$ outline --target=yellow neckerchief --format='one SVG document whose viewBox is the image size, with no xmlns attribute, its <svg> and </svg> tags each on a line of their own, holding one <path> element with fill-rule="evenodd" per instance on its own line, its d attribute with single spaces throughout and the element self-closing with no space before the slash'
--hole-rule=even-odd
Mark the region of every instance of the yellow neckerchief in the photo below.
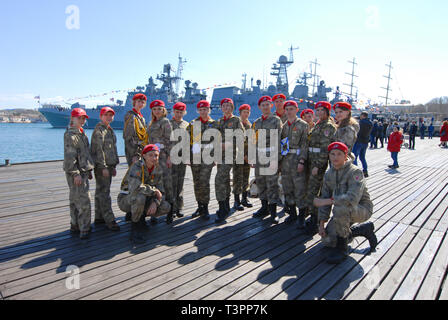
<svg viewBox="0 0 448 320">
<path fill-rule="evenodd" d="M 193 123 L 190 127 L 190 145 L 192 145 L 195 143 L 201 144 L 202 132 L 202 122 L 200 117 L 197 119 L 193 121 L 199 121 L 201 124 L 201 131 L 198 135 L 194 136 L 193 132 L 194 122 Z M 208 122 L 210 119 L 210 118 L 206 121 Z"/>
<path fill-rule="evenodd" d="M 143 185 L 145 181 L 144 178 L 144 171 L 145 163 L 143 163 L 142 168 L 142 173 L 141 184 Z M 151 179 L 153 180 L 154 179 L 153 176 L 154 176 L 153 174 Z M 154 172 L 155 166 L 154 164 L 153 170 Z M 148 172 L 149 174 L 149 169 Z"/>
<path fill-rule="evenodd" d="M 134 119 L 134 125 L 135 131 L 139 139 L 139 140 L 143 142 L 146 147 L 147 143 L 148 145 L 149 139 L 148 133 L 145 127 L 140 126 L 140 122 L 138 120 L 136 116 Z"/>
</svg>

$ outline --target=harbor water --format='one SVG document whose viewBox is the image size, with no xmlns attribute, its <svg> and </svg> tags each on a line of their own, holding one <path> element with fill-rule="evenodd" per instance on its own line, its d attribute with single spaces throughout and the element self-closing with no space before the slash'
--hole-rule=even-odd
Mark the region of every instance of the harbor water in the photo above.
<svg viewBox="0 0 448 320">
<path fill-rule="evenodd" d="M 0 123 L 0 164 L 4 164 L 8 158 L 11 164 L 29 162 L 33 162 L 53 160 L 62 160 L 64 155 L 63 140 L 65 129 L 54 128 L 48 123 Z M 114 130 L 117 137 L 117 147 L 119 155 L 124 155 L 124 144 L 122 136 L 122 130 Z M 94 129 L 86 129 L 85 131 L 90 141 Z"/>
</svg>

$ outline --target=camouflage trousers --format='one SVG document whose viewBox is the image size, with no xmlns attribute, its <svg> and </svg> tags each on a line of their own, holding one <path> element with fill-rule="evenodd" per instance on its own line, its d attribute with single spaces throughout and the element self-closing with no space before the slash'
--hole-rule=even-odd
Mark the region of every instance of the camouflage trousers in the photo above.
<svg viewBox="0 0 448 320">
<path fill-rule="evenodd" d="M 323 183 L 323 180 L 326 169 L 319 169 L 318 174 L 314 176 L 311 173 L 314 166 L 312 164 L 308 166 L 306 176 L 308 180 L 307 179 L 306 188 L 306 195 L 304 201 L 304 206 L 309 208 L 311 210 L 316 211 L 313 204 L 314 198 L 319 196 L 320 195 L 320 191 Z"/>
<path fill-rule="evenodd" d="M 296 206 L 300 208 L 305 207 L 306 178 L 305 169 L 301 174 L 297 170 L 298 164 L 299 164 L 297 156 L 293 154 L 289 154 L 282 160 L 281 167 L 281 175 L 282 187 L 285 198 L 285 204 L 292 206 Z"/>
<path fill-rule="evenodd" d="M 327 235 L 325 238 L 322 238 L 322 242 L 325 246 L 330 247 L 335 247 L 337 240 L 337 236 L 347 238 L 351 235 L 350 226 L 355 223 L 361 223 L 367 221 L 372 215 L 374 211 L 367 207 L 360 204 L 357 207 L 337 205 L 333 206 L 332 212 L 333 214 L 331 218 L 326 227 L 326 231 Z"/>
<path fill-rule="evenodd" d="M 109 171 L 109 177 L 104 177 L 102 173 L 102 169 L 95 168 L 94 172 L 95 174 L 96 185 L 95 196 L 95 219 L 104 219 L 106 223 L 110 223 L 115 220 L 111 205 L 110 189 L 112 178 L 112 169 L 108 169 Z"/>
<path fill-rule="evenodd" d="M 182 210 L 184 206 L 183 197 L 183 190 L 184 180 L 186 172 L 186 165 L 184 164 L 174 165 L 173 163 L 172 170 L 172 181 L 173 203 L 173 209 L 176 210 Z"/>
<path fill-rule="evenodd" d="M 79 227 L 80 232 L 85 232 L 89 231 L 91 222 L 91 200 L 89 191 L 89 187 L 88 174 L 82 174 L 82 184 L 79 186 L 75 186 L 74 181 L 74 177 L 71 175 L 66 173 L 66 177 L 69 188 L 69 200 L 70 208 L 71 224 Z"/>
<path fill-rule="evenodd" d="M 210 198 L 210 181 L 211 173 L 214 165 L 200 164 L 192 164 L 191 167 L 193 178 L 194 190 L 196 201 L 205 204 L 209 204 Z"/>
<path fill-rule="evenodd" d="M 130 212 L 132 216 L 132 221 L 137 222 L 141 219 L 142 215 L 146 216 L 149 208 L 152 202 L 155 201 L 153 196 L 152 198 L 142 194 L 138 194 L 135 196 L 125 193 L 121 192 L 118 196 L 117 202 L 120 209 L 126 213 Z M 171 209 L 171 205 L 166 201 L 162 200 L 158 206 L 154 217 L 165 215 L 169 213 Z"/>
<path fill-rule="evenodd" d="M 215 177 L 215 192 L 217 201 L 224 201 L 229 197 L 230 197 L 231 190 L 230 181 L 230 172 L 233 166 L 233 164 L 218 164 L 217 167 L 217 173 Z"/>
<path fill-rule="evenodd" d="M 233 193 L 236 194 L 241 194 L 248 191 L 249 185 L 250 170 L 251 168 L 249 164 L 235 164 L 233 167 Z"/>
<path fill-rule="evenodd" d="M 163 181 L 164 189 L 165 193 L 164 193 L 166 201 L 168 201 L 171 205 L 173 202 L 173 196 L 172 175 L 172 169 L 167 167 L 167 160 L 168 156 L 163 152 L 160 152 L 159 161 L 159 167 L 162 169 L 163 173 Z"/>
<path fill-rule="evenodd" d="M 132 159 L 134 155 L 137 148 L 133 146 L 127 142 L 125 140 L 125 150 L 126 160 L 129 168 L 130 167 L 131 167 L 133 163 L 132 164 Z"/>
<path fill-rule="evenodd" d="M 260 200 L 267 200 L 269 204 L 282 204 L 279 196 L 279 186 L 278 182 L 279 178 L 278 171 L 274 174 L 268 175 L 264 175 L 260 174 L 260 169 L 267 166 L 256 165 L 255 172 L 256 183 L 258 191 L 258 196 Z"/>
</svg>

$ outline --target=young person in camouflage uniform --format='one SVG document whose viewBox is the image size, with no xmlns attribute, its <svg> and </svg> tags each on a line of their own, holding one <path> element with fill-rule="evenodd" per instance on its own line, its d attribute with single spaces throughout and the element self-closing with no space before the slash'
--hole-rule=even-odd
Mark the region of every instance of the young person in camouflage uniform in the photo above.
<svg viewBox="0 0 448 320">
<path fill-rule="evenodd" d="M 330 116 L 331 106 L 332 105 L 328 102 L 323 101 L 316 103 L 315 108 L 319 120 L 309 134 L 308 165 L 308 180 L 307 191 L 305 199 L 308 210 L 305 215 L 310 214 L 311 216 L 306 227 L 306 232 L 310 235 L 315 235 L 318 231 L 317 208 L 314 207 L 313 203 L 313 199 L 318 196 L 322 185 L 324 175 L 328 165 L 328 153 L 327 149 L 330 144 L 335 141 L 335 136 L 337 128 L 333 120 Z M 303 226 L 298 225 L 298 229 Z"/>
<path fill-rule="evenodd" d="M 172 164 L 172 181 L 173 203 L 173 213 L 179 218 L 184 216 L 180 211 L 184 208 L 183 195 L 183 189 L 184 181 L 186 170 L 186 164 L 182 162 L 178 164 Z M 177 102 L 173 107 L 173 117 L 171 121 L 173 131 L 177 129 L 184 130 L 186 131 L 189 123 L 182 119 L 186 113 L 186 105 L 181 102 Z M 180 152 L 178 156 L 183 156 Z M 173 147 L 176 143 L 172 143 Z"/>
<path fill-rule="evenodd" d="M 173 197 L 171 168 L 172 166 L 170 158 L 171 144 L 170 137 L 171 139 L 172 126 L 170 120 L 166 118 L 167 112 L 165 104 L 162 100 L 153 100 L 150 104 L 152 120 L 148 126 L 147 133 L 148 131 L 148 143 L 156 145 L 160 149 L 159 160 L 159 166 L 163 173 L 164 187 L 166 201 L 168 201 L 172 208 L 174 201 Z M 173 212 L 169 212 L 166 218 L 166 223 L 171 224 L 173 220 Z"/>
<path fill-rule="evenodd" d="M 333 107 L 335 111 L 335 119 L 337 124 L 336 141 L 342 142 L 348 147 L 349 151 L 349 156 L 351 153 L 354 145 L 355 145 L 360 127 L 356 119 L 351 116 L 351 110 L 352 106 L 346 102 L 336 102 Z M 354 155 L 352 158 L 354 159 Z"/>
<path fill-rule="evenodd" d="M 353 165 L 351 159 L 348 158 L 349 149 L 346 145 L 340 142 L 334 142 L 328 146 L 329 155 L 332 166 L 325 174 L 320 198 L 315 198 L 314 203 L 319 209 L 319 233 L 322 238 L 323 244 L 331 248 L 331 251 L 327 258 L 327 263 L 336 264 L 341 262 L 348 256 L 348 244 L 354 237 L 362 236 L 368 239 L 370 246 L 370 251 L 374 251 L 377 244 L 377 239 L 374 233 L 374 226 L 372 222 L 365 222 L 372 216 L 373 210 L 373 204 L 370 198 L 362 170 Z M 331 211 L 333 214 L 329 221 Z M 356 223 L 357 225 L 351 226 Z"/>
<path fill-rule="evenodd" d="M 127 212 L 131 212 L 131 240 L 135 243 L 145 243 L 144 233 L 146 226 L 144 220 L 146 216 L 159 216 L 167 214 L 171 211 L 171 206 L 165 199 L 164 179 L 162 169 L 158 166 L 159 154 L 159 150 L 157 146 L 152 144 L 147 144 L 142 151 L 142 158 L 133 164 L 126 174 L 122 182 L 121 189 L 118 199 L 118 204 L 121 210 Z"/>
<path fill-rule="evenodd" d="M 260 161 L 260 156 L 269 157 L 276 152 L 278 156 L 280 144 L 280 138 L 282 127 L 281 119 L 271 112 L 272 104 L 272 99 L 268 96 L 263 96 L 258 100 L 258 105 L 262 112 L 262 116 L 255 121 L 252 127 L 255 132 L 257 151 L 257 162 L 255 166 L 256 183 L 258 190 L 258 194 L 263 206 L 253 216 L 257 218 L 266 216 L 270 214 L 272 222 L 277 224 L 279 220 L 277 213 L 277 205 L 281 203 L 279 196 L 278 173 L 278 161 L 273 161 L 269 164 L 262 164 Z M 273 130 L 277 131 L 278 137 L 277 141 L 270 141 L 270 132 Z M 259 138 L 260 130 L 265 130 L 266 134 L 266 139 L 265 144 Z M 262 170 L 266 171 L 269 167 L 270 174 L 263 173 Z"/>
<path fill-rule="evenodd" d="M 80 238 L 84 239 L 88 238 L 91 230 L 91 202 L 89 190 L 89 180 L 92 179 L 92 172 L 94 165 L 90 152 L 89 143 L 88 139 L 82 127 L 88 117 L 84 109 L 78 108 L 74 108 L 71 113 L 70 124 L 64 135 L 64 156 L 63 169 L 65 172 L 67 181 L 69 188 L 69 196 L 71 223 L 70 231 L 74 233 L 80 232 Z"/>
<path fill-rule="evenodd" d="M 116 167 L 119 163 L 116 141 L 116 135 L 110 125 L 114 118 L 115 113 L 113 109 L 109 107 L 103 107 L 100 112 L 100 117 L 101 121 L 96 126 L 93 132 L 91 142 L 91 153 L 95 166 L 94 170 L 96 183 L 95 200 L 95 224 L 105 224 L 109 230 L 118 231 L 121 229 L 116 222 L 114 214 L 112 210 L 110 193 L 110 189 L 112 178 L 116 176 Z"/>
<path fill-rule="evenodd" d="M 234 131 L 240 129 L 244 135 L 244 128 L 239 117 L 233 115 L 234 105 L 232 99 L 228 98 L 221 99 L 221 108 L 224 116 L 216 122 L 216 128 L 221 132 L 222 158 L 222 163 L 217 165 L 217 173 L 215 177 L 215 192 L 219 207 L 218 211 L 216 212 L 217 216 L 215 222 L 218 223 L 224 222 L 226 217 L 230 214 L 230 195 L 231 191 L 230 178 L 230 172 L 236 161 L 236 154 L 237 150 L 236 141 L 235 137 L 232 141 L 226 141 L 226 129 Z M 234 199 L 235 203 L 234 206 L 237 210 L 241 210 L 245 209 L 241 206 L 239 194 L 234 194 Z M 225 153 L 228 148 L 232 148 L 232 163 L 226 163 Z"/>
<path fill-rule="evenodd" d="M 287 113 L 286 115 L 284 104 L 285 106 L 286 96 L 283 94 L 277 94 L 272 97 L 272 100 L 275 107 L 275 115 L 279 117 L 282 121 L 282 125 L 283 124 L 287 121 Z"/>
<path fill-rule="evenodd" d="M 248 139 L 249 138 L 245 137 L 244 144 L 244 164 L 235 164 L 233 168 L 233 192 L 238 199 L 240 194 L 242 195 L 241 200 L 241 206 L 249 208 L 253 206 L 248 199 L 249 180 L 250 174 L 250 165 L 248 162 Z M 249 104 L 244 104 L 239 107 L 240 119 L 243 126 L 247 130 L 251 129 L 252 125 L 248 119 L 249 119 L 251 108 Z M 237 203 L 236 201 L 234 208 L 238 210 Z"/>
<path fill-rule="evenodd" d="M 305 168 L 305 162 L 307 158 L 308 150 L 308 123 L 297 117 L 298 105 L 295 101 L 287 101 L 284 106 L 287 114 L 287 120 L 282 129 L 281 136 L 281 150 L 280 158 L 281 164 L 282 182 L 285 198 L 285 206 L 287 206 L 289 215 L 285 222 L 290 223 L 297 219 L 297 212 L 296 207 L 303 211 L 305 206 L 304 199 L 306 181 Z M 303 214 L 299 217 L 303 218 Z"/>
<path fill-rule="evenodd" d="M 208 207 L 210 199 L 210 181 L 211 173 L 215 163 L 208 164 L 204 162 L 202 151 L 206 149 L 211 149 L 211 156 L 213 157 L 214 142 L 210 139 L 206 141 L 201 138 L 207 129 L 216 129 L 216 121 L 210 118 L 210 104 L 207 100 L 202 100 L 197 103 L 197 109 L 200 116 L 188 124 L 187 130 L 190 134 L 191 156 L 191 164 L 190 164 L 193 177 L 193 181 L 195 196 L 198 206 L 197 210 L 193 213 L 192 217 L 194 218 L 198 216 L 205 220 L 209 220 L 209 212 Z M 195 155 L 200 157 L 200 163 L 195 163 L 194 159 Z M 200 128 L 199 132 L 194 132 L 194 128 Z"/>
<path fill-rule="evenodd" d="M 314 127 L 315 126 L 314 119 L 314 111 L 311 109 L 305 109 L 301 112 L 300 117 L 300 118 L 306 122 L 308 122 L 307 123 L 309 127 L 309 131 L 311 131 Z"/>
</svg>

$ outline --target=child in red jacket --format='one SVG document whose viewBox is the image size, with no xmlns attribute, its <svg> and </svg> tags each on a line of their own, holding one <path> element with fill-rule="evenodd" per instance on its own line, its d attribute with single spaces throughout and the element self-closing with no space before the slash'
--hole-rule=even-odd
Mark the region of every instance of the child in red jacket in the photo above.
<svg viewBox="0 0 448 320">
<path fill-rule="evenodd" d="M 401 146 L 403 142 L 403 135 L 400 131 L 400 130 L 399 126 L 395 125 L 393 128 L 393 132 L 390 134 L 389 139 L 387 150 L 391 152 L 391 156 L 394 162 L 393 165 L 389 165 L 389 168 L 393 168 L 394 169 L 399 168 L 398 161 L 398 152 L 400 152 Z"/>
</svg>

